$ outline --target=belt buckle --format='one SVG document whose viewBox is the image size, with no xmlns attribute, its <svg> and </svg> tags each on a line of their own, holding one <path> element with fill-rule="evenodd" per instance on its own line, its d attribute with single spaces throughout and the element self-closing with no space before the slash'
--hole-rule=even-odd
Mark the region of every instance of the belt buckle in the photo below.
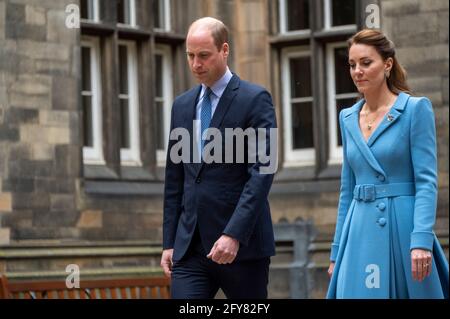
<svg viewBox="0 0 450 319">
<path fill-rule="evenodd" d="M 373 184 L 365 184 L 367 185 L 363 185 L 362 189 L 363 197 L 363 201 L 366 202 L 374 201 L 376 198 L 376 194 L 375 185 Z"/>
</svg>

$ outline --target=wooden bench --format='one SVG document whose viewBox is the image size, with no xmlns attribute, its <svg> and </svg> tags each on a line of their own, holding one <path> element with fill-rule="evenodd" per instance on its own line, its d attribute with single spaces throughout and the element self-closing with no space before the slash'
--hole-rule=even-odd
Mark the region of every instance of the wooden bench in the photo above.
<svg viewBox="0 0 450 319">
<path fill-rule="evenodd" d="M 0 274 L 0 299 L 166 299 L 170 298 L 170 279 L 163 277 L 159 277 L 108 279 L 92 279 L 80 281 L 80 288 L 67 288 L 66 284 L 64 280 L 44 281 L 29 281 L 11 282 L 7 280 L 6 276 Z"/>
</svg>

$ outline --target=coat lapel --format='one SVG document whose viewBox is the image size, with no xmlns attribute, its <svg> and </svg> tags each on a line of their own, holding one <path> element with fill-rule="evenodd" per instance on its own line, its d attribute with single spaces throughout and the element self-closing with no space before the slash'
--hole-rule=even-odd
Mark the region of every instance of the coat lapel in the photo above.
<svg viewBox="0 0 450 319">
<path fill-rule="evenodd" d="M 357 104 L 353 106 L 349 113 L 344 117 L 344 123 L 348 131 L 352 137 L 364 158 L 365 158 L 370 166 L 376 171 L 386 177 L 386 175 L 384 171 L 381 167 L 378 162 L 375 158 L 368 145 L 365 141 L 361 132 L 359 125 L 359 118 L 358 114 L 365 100 L 360 100 Z"/>
<path fill-rule="evenodd" d="M 211 120 L 210 127 L 219 128 L 219 127 L 233 100 L 237 93 L 237 90 L 239 87 L 240 78 L 236 75 L 234 73 L 228 84 L 220 99 L 216 109 Z M 197 177 L 199 176 L 203 167 L 205 163 L 202 158 L 202 162 L 199 168 L 197 173 Z"/>
<path fill-rule="evenodd" d="M 408 100 L 409 95 L 404 93 L 400 93 L 390 111 L 388 112 L 379 125 L 369 138 L 367 144 L 370 148 L 379 136 L 392 125 L 394 124 L 401 115 L 404 108 Z"/>
</svg>

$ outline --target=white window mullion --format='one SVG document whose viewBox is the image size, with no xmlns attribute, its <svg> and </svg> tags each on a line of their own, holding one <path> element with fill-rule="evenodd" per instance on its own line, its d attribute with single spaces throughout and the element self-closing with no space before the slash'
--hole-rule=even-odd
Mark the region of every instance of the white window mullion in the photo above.
<svg viewBox="0 0 450 319">
<path fill-rule="evenodd" d="M 94 12 L 93 13 L 93 17 L 95 22 L 100 22 L 100 15 L 99 0 L 90 0 L 93 1 L 93 8 Z"/>
<path fill-rule="evenodd" d="M 83 161 L 87 164 L 96 164 L 101 165 L 105 163 L 103 155 L 102 142 L 103 138 L 102 133 L 102 122 L 101 99 L 100 65 L 99 39 L 92 37 L 83 37 L 81 44 L 82 47 L 86 47 L 90 49 L 90 69 L 91 91 L 82 91 L 81 96 L 91 96 L 92 128 L 93 146 L 83 146 Z"/>
<path fill-rule="evenodd" d="M 138 92 L 137 69 L 137 60 L 136 47 L 135 43 L 128 41 L 119 41 L 119 45 L 122 45 L 126 47 L 127 55 L 127 72 L 128 94 L 120 94 L 119 99 L 128 99 L 128 124 L 129 130 L 128 134 L 130 138 L 130 148 L 121 148 L 120 152 L 122 165 L 131 166 L 138 166 L 142 165 L 140 157 L 139 110 Z"/>
<path fill-rule="evenodd" d="M 312 102 L 314 97 L 291 98 L 291 88 L 290 61 L 292 58 L 305 57 L 310 57 L 310 52 L 308 47 L 295 47 L 293 48 L 284 49 L 282 53 L 282 73 L 283 85 L 282 83 L 283 101 L 284 125 L 283 134 L 285 141 L 285 148 L 284 146 L 285 154 L 285 161 L 284 166 L 307 166 L 314 165 L 315 161 L 315 148 L 295 149 L 294 148 L 292 129 L 292 103 Z"/>
<path fill-rule="evenodd" d="M 162 112 L 163 120 L 162 128 L 163 130 L 162 134 L 164 143 L 164 149 L 157 150 L 157 161 L 159 166 L 165 165 L 166 156 L 167 150 L 167 142 L 169 138 L 171 108 L 173 99 L 173 88 L 172 84 L 173 82 L 171 48 L 168 46 L 161 45 L 156 46 L 155 54 L 162 56 L 162 77 L 161 81 L 162 87 L 162 92 L 163 96 L 155 98 L 155 102 L 162 102 L 162 106 L 163 108 Z"/>
</svg>

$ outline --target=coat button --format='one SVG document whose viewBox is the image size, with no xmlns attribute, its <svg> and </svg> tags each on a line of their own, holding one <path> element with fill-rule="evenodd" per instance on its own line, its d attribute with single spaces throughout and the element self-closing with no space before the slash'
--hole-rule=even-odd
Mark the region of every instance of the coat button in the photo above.
<svg viewBox="0 0 450 319">
<path fill-rule="evenodd" d="M 378 175 L 377 178 L 382 182 L 386 181 L 385 180 L 385 177 L 382 175 Z"/>
<path fill-rule="evenodd" d="M 198 184 L 201 182 L 201 178 L 197 178 L 196 181 L 197 185 Z"/>
<path fill-rule="evenodd" d="M 384 227 L 386 223 L 386 219 L 385 218 L 381 218 L 378 220 L 378 224 L 382 227 Z"/>
<path fill-rule="evenodd" d="M 384 202 L 380 202 L 377 206 L 380 211 L 384 211 L 386 207 L 385 203 Z"/>
</svg>

